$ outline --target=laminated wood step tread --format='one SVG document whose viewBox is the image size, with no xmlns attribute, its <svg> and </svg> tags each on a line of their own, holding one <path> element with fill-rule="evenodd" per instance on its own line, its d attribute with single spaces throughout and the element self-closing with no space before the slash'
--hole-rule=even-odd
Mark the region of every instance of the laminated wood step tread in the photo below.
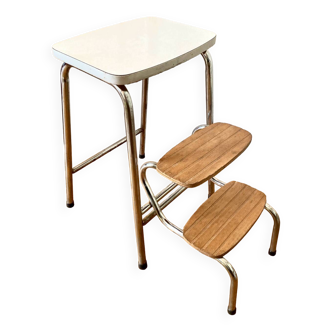
<svg viewBox="0 0 332 332">
<path fill-rule="evenodd" d="M 182 186 L 189 188 L 195 187 L 210 179 L 222 170 L 244 152 L 251 142 L 252 137 L 249 132 L 238 127 L 224 123 L 216 123 L 198 131 L 177 145 L 164 155 L 159 161 L 157 165 L 157 171 L 164 176 L 174 182 Z"/>
<path fill-rule="evenodd" d="M 233 181 L 228 183 L 215 192 L 209 199 L 202 204 L 189 220 L 186 224 L 183 230 L 183 235 L 186 241 L 193 247 L 209 257 L 216 258 L 221 258 L 236 246 L 248 232 L 255 223 L 261 214 L 266 204 L 266 198 L 265 194 L 249 186 L 242 183 Z"/>
</svg>

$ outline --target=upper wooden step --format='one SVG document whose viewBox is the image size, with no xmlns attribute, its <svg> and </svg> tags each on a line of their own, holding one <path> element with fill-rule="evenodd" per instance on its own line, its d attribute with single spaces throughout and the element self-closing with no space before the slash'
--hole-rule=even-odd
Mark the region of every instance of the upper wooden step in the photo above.
<svg viewBox="0 0 332 332">
<path fill-rule="evenodd" d="M 252 137 L 249 132 L 238 127 L 223 123 L 216 123 L 196 132 L 173 148 L 160 159 L 157 165 L 157 171 L 174 182 L 182 186 L 190 188 L 195 187 L 201 184 L 217 174 L 240 155 L 250 144 Z"/>
<path fill-rule="evenodd" d="M 193 247 L 209 257 L 216 258 L 220 258 L 236 246 L 247 233 L 258 219 L 264 208 L 266 203 L 266 198 L 265 194 L 247 185 L 233 181 L 220 188 L 206 201 L 202 204 L 189 220 L 186 224 L 183 230 L 183 235 L 186 241 Z"/>
</svg>

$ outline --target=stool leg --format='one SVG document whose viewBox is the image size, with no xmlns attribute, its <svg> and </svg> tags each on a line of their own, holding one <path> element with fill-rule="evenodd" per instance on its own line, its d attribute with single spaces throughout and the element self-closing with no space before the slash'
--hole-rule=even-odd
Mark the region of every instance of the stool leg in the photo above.
<svg viewBox="0 0 332 332">
<path fill-rule="evenodd" d="M 135 228 L 137 246 L 138 254 L 138 264 L 139 268 L 143 270 L 147 268 L 147 263 L 145 253 L 145 249 L 143 227 L 141 208 L 140 190 L 139 181 L 139 173 L 137 161 L 137 156 L 136 141 L 134 117 L 132 101 L 129 93 L 126 87 L 122 85 L 116 86 L 114 86 L 120 96 L 123 103 L 127 143 L 128 158 L 129 164 L 131 183 L 132 198 Z"/>
<path fill-rule="evenodd" d="M 139 155 L 140 159 L 144 159 L 145 157 L 145 152 L 146 132 L 147 112 L 148 91 L 148 86 L 149 82 L 148 78 L 143 80 L 142 81 L 142 91 L 141 112 L 141 126 L 142 132 L 140 135 L 140 150 Z"/>
<path fill-rule="evenodd" d="M 238 278 L 235 270 L 231 264 L 224 258 L 218 258 L 220 259 L 216 259 L 227 271 L 230 277 L 231 281 L 230 290 L 229 302 L 228 309 L 228 313 L 233 316 L 236 312 L 236 302 L 237 296 L 238 282 Z"/>
<path fill-rule="evenodd" d="M 66 204 L 68 208 L 74 207 L 73 190 L 73 184 L 72 161 L 72 155 L 71 132 L 70 109 L 69 79 L 69 71 L 71 66 L 65 63 L 61 66 L 61 88 L 62 108 L 63 130 L 63 136 L 65 152 L 65 164 L 66 186 Z"/>
<path fill-rule="evenodd" d="M 205 64 L 205 76 L 206 98 L 206 124 L 208 125 L 213 124 L 214 118 L 213 92 L 213 64 L 211 54 L 207 51 L 206 51 L 201 54 L 204 60 Z M 213 182 L 209 180 L 208 183 L 208 197 L 210 197 L 215 191 L 215 187 Z"/>
<path fill-rule="evenodd" d="M 276 255 L 276 251 L 278 238 L 280 227 L 280 218 L 278 214 L 273 208 L 273 207 L 266 203 L 265 208 L 270 214 L 272 217 L 274 221 L 274 225 L 272 235 L 271 242 L 269 250 L 269 255 L 274 256 Z"/>
</svg>

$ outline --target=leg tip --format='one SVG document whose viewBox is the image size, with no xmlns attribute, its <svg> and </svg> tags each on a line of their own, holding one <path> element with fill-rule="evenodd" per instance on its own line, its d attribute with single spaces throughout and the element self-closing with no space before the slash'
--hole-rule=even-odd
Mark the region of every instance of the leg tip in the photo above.
<svg viewBox="0 0 332 332">
<path fill-rule="evenodd" d="M 236 308 L 233 310 L 228 309 L 228 314 L 233 315 L 237 314 L 236 313 Z"/>
<path fill-rule="evenodd" d="M 146 158 L 145 157 L 145 154 L 139 154 L 139 158 L 142 159 Z"/>
<path fill-rule="evenodd" d="M 74 207 L 74 202 L 70 203 L 66 203 L 66 205 L 69 209 L 70 208 Z"/>
<path fill-rule="evenodd" d="M 276 255 L 276 251 L 273 251 L 269 250 L 268 253 L 270 256 L 275 256 Z"/>
<path fill-rule="evenodd" d="M 146 162 L 146 153 L 145 155 L 141 156 L 143 155 L 139 155 L 139 160 L 143 163 L 145 160 Z"/>
<path fill-rule="evenodd" d="M 139 269 L 144 270 L 147 268 L 147 262 L 143 264 L 138 264 Z"/>
</svg>

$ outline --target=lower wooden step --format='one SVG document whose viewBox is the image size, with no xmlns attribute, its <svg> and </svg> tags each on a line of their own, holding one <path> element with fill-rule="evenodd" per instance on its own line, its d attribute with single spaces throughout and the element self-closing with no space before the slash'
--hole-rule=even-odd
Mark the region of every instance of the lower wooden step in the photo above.
<svg viewBox="0 0 332 332">
<path fill-rule="evenodd" d="M 261 214 L 266 204 L 266 198 L 265 194 L 249 186 L 242 183 L 233 181 L 228 183 L 217 191 L 206 201 L 202 204 L 189 220 L 186 224 L 183 230 L 183 235 L 186 241 L 193 247 L 209 257 L 216 258 L 221 258 L 236 246 L 248 232 L 255 223 Z"/>
</svg>

